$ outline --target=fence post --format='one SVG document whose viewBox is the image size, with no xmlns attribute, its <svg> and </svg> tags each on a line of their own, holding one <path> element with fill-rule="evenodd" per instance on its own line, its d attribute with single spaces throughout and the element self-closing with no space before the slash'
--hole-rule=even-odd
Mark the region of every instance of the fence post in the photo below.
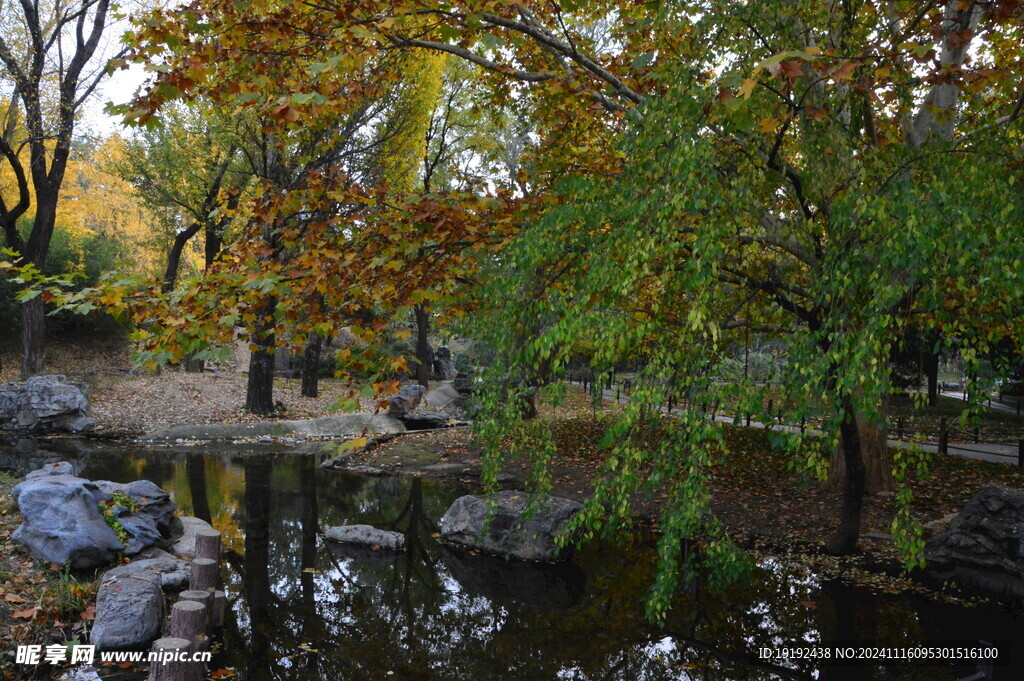
<svg viewBox="0 0 1024 681">
<path fill-rule="evenodd" d="M 1024 438 L 1018 442 L 1018 459 L 1017 464 L 1018 468 L 1024 468 Z"/>
<path fill-rule="evenodd" d="M 805 429 L 806 421 L 805 417 L 801 417 L 800 426 L 800 433 L 804 435 Z"/>
<path fill-rule="evenodd" d="M 751 423 L 751 414 L 747 411 L 746 418 L 746 426 L 749 427 Z"/>
<path fill-rule="evenodd" d="M 938 442 L 937 453 L 942 454 L 948 454 L 948 435 L 945 416 L 940 421 L 940 429 Z"/>
<path fill-rule="evenodd" d="M 900 416 L 898 419 L 898 435 L 897 439 L 902 441 L 904 434 L 904 417 Z"/>
<path fill-rule="evenodd" d="M 976 425 L 974 429 L 974 442 L 976 445 L 979 441 L 979 429 L 980 427 Z"/>
</svg>

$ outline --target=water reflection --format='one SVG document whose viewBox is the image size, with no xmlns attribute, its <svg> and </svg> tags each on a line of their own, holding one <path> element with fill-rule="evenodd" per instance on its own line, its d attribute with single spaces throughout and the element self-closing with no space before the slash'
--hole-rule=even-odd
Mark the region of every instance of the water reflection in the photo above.
<svg viewBox="0 0 1024 681">
<path fill-rule="evenodd" d="M 237 668 L 241 678 L 257 680 L 382 679 L 513 679 L 755 681 L 774 679 L 819 679 L 823 681 L 953 681 L 974 671 L 973 667 L 839 666 L 827 662 L 785 669 L 756 659 L 756 649 L 803 642 L 898 643 L 949 640 L 1012 640 L 1024 633 L 1016 617 L 995 606 L 966 608 L 900 595 L 880 596 L 838 583 L 823 583 L 810 574 L 769 560 L 751 581 L 723 593 L 695 580 L 679 598 L 665 627 L 654 627 L 643 620 L 643 599 L 652 580 L 655 558 L 645 537 L 635 537 L 621 546 L 592 545 L 580 551 L 573 562 L 557 566 L 522 564 L 446 549 L 438 544 L 436 523 L 450 503 L 467 488 L 426 478 L 364 476 L 319 470 L 319 456 L 96 451 L 84 461 L 83 476 L 123 481 L 146 476 L 172 493 L 183 512 L 206 518 L 224 532 L 228 551 L 224 577 L 230 601 L 224 648 L 214 665 Z M 406 533 L 408 551 L 399 552 L 333 545 L 319 535 L 325 526 L 357 522 Z M 1024 678 L 1020 666 L 997 668 L 996 681 Z"/>
</svg>

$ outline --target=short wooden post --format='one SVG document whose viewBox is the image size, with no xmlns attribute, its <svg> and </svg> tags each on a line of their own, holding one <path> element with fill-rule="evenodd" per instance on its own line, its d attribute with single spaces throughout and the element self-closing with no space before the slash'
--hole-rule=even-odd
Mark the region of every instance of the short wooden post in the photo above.
<svg viewBox="0 0 1024 681">
<path fill-rule="evenodd" d="M 190 675 L 191 670 L 191 664 L 177 659 L 178 655 L 191 655 L 191 644 L 187 639 L 175 637 L 165 637 L 156 640 L 153 645 L 151 651 L 156 654 L 154 660 L 150 663 L 148 681 L 194 681 Z"/>
<path fill-rule="evenodd" d="M 948 454 L 948 432 L 946 426 L 946 420 L 944 416 L 940 421 L 940 429 L 938 442 L 937 453 L 942 454 Z"/>
<path fill-rule="evenodd" d="M 213 591 L 218 587 L 219 566 L 216 560 L 209 558 L 195 558 L 191 563 L 190 590 L 198 590 Z"/>
<path fill-rule="evenodd" d="M 904 417 L 900 416 L 898 419 L 898 426 L 897 439 L 902 441 L 904 432 Z"/>
<path fill-rule="evenodd" d="M 220 590 L 215 590 L 212 595 L 212 627 L 219 630 L 224 624 L 224 616 L 226 601 L 226 596 L 224 591 Z"/>
<path fill-rule="evenodd" d="M 751 414 L 747 411 L 746 418 L 746 426 L 749 427 L 751 423 Z"/>
<path fill-rule="evenodd" d="M 1018 459 L 1017 464 L 1018 468 L 1024 468 L 1024 438 L 1018 442 Z"/>
<path fill-rule="evenodd" d="M 221 550 L 221 532 L 210 528 L 201 528 L 196 531 L 195 554 L 195 558 L 207 558 L 219 561 Z"/>
<path fill-rule="evenodd" d="M 976 445 L 979 441 L 979 426 L 976 425 L 974 429 L 974 442 Z"/>
<path fill-rule="evenodd" d="M 769 398 L 767 412 L 766 411 L 767 417 L 764 426 L 765 429 L 771 429 L 770 418 L 771 420 L 771 414 L 773 410 L 773 399 Z"/>
<path fill-rule="evenodd" d="M 211 632 L 215 625 L 216 613 L 213 607 L 213 592 L 206 590 L 187 590 L 182 592 L 179 596 L 179 601 L 193 601 L 202 604 L 205 608 L 205 627 L 207 632 Z"/>
<path fill-rule="evenodd" d="M 171 611 L 170 636 L 178 638 L 183 638 L 197 643 L 197 649 L 202 649 L 202 645 L 205 639 L 205 633 L 207 629 L 207 610 L 205 605 L 201 602 L 193 600 L 180 600 L 172 605 Z"/>
<path fill-rule="evenodd" d="M 617 386 L 616 389 L 616 403 L 620 403 L 620 394 L 621 386 Z"/>
<path fill-rule="evenodd" d="M 800 426 L 800 434 L 804 434 L 805 431 L 806 421 L 805 417 L 801 417 Z"/>
</svg>

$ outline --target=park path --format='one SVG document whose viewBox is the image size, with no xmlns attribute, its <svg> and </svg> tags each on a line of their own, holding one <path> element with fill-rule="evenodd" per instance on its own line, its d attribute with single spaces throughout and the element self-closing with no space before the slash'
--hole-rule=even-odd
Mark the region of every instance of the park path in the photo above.
<svg viewBox="0 0 1024 681">
<path fill-rule="evenodd" d="M 948 442 L 947 447 L 947 454 L 965 458 L 1004 464 L 1018 465 L 1021 449 L 1021 444 L 981 443 L 960 443 Z M 603 399 L 614 403 L 618 399 L 619 404 L 625 404 L 629 399 L 628 394 L 624 394 L 619 388 L 602 388 Z M 924 451 L 938 453 L 938 441 L 928 440 L 919 444 Z M 887 443 L 891 447 L 907 448 L 911 446 L 911 441 L 889 438 Z M 774 430 L 794 432 L 800 429 L 797 425 L 773 424 L 768 426 Z M 735 416 L 720 414 L 715 417 L 718 422 L 735 423 Z M 765 424 L 751 419 L 746 425 L 755 428 L 766 428 Z M 1002 411 L 1014 412 L 1011 408 L 998 404 Z M 580 381 L 570 381 L 570 384 L 582 386 Z M 954 393 L 942 393 L 951 397 L 960 397 Z M 661 408 L 663 412 L 667 412 L 667 406 Z M 998 405 L 994 402 L 993 407 Z"/>
</svg>

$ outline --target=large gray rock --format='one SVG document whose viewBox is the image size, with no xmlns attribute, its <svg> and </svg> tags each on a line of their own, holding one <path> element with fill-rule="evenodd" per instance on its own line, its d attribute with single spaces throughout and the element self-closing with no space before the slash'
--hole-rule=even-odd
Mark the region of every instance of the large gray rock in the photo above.
<svg viewBox="0 0 1024 681">
<path fill-rule="evenodd" d="M 1024 490 L 992 485 L 982 487 L 952 521 L 948 529 L 927 542 L 925 550 L 928 571 L 936 577 L 997 594 L 1024 598 Z"/>
<path fill-rule="evenodd" d="M 197 532 L 201 529 L 208 530 L 213 530 L 212 526 L 204 520 L 194 517 L 180 517 L 180 521 L 182 528 L 182 534 L 170 548 L 171 552 L 180 558 L 190 560 L 195 557 L 196 539 Z"/>
<path fill-rule="evenodd" d="M 458 373 L 456 369 L 450 348 L 446 345 L 442 345 L 436 350 L 434 360 L 434 371 L 445 380 L 454 380 Z"/>
<path fill-rule="evenodd" d="M 451 384 L 445 383 L 431 390 L 424 395 L 422 402 L 427 407 L 443 410 L 459 400 L 462 397 L 459 391 Z"/>
<path fill-rule="evenodd" d="M 175 514 L 176 506 L 169 494 L 149 480 L 138 480 L 125 484 L 114 483 L 109 481 L 96 481 L 96 485 L 108 496 L 118 492 L 132 498 L 137 506 L 134 512 L 122 506 L 115 507 L 115 516 L 129 534 L 129 540 L 124 552 L 131 557 L 147 547 L 155 544 L 169 546 L 171 542 L 182 534 L 182 525 L 180 520 Z"/>
<path fill-rule="evenodd" d="M 12 538 L 24 546 L 38 559 L 59 564 L 69 563 L 73 569 L 89 569 L 109 564 L 125 549 L 114 532 L 106 523 L 99 510 L 99 503 L 109 498 L 97 485 L 87 480 L 67 475 L 33 477 L 15 486 L 12 492 L 24 521 L 13 533 Z"/>
<path fill-rule="evenodd" d="M 35 376 L 22 383 L 0 383 L 0 427 L 21 432 L 44 432 L 61 431 L 78 433 L 91 427 L 96 422 L 91 417 L 88 400 L 89 390 L 85 383 L 68 381 L 63 375 Z"/>
<path fill-rule="evenodd" d="M 418 385 L 405 385 L 400 387 L 398 394 L 391 397 L 389 406 L 388 415 L 400 419 L 404 419 L 407 415 L 416 410 L 426 390 L 425 386 Z"/>
<path fill-rule="evenodd" d="M 146 560 L 112 569 L 104 575 L 96 598 L 96 615 L 91 634 L 91 643 L 99 649 L 134 649 L 145 648 L 160 635 L 165 609 L 160 571 Z"/>
<path fill-rule="evenodd" d="M 382 530 L 369 525 L 357 524 L 352 525 L 327 527 L 324 534 L 326 538 L 341 543 L 346 543 L 367 546 L 375 546 L 395 550 L 404 550 L 404 535 L 398 532 Z"/>
<path fill-rule="evenodd" d="M 355 413 L 337 415 L 298 421 L 269 421 L 249 423 L 181 425 L 159 430 L 147 434 L 141 439 L 158 443 L 172 443 L 179 440 L 250 440 L 258 438 L 291 438 L 295 437 L 332 438 L 352 437 L 364 434 L 377 434 L 403 432 L 407 429 L 398 419 L 384 414 Z"/>
<path fill-rule="evenodd" d="M 74 569 L 90 569 L 110 563 L 120 554 L 133 555 L 154 544 L 167 544 L 181 533 L 180 522 L 174 515 L 175 505 L 167 493 L 151 482 L 142 480 L 123 485 L 106 481 L 91 482 L 71 475 L 58 474 L 67 468 L 62 462 L 30 473 L 25 481 L 14 487 L 13 493 L 24 521 L 12 536 L 39 559 L 60 564 L 69 563 Z M 122 544 L 103 516 L 100 505 L 108 505 L 116 491 L 134 500 L 135 510 L 119 505 L 113 507 L 114 515 L 126 531 L 128 543 Z"/>
<path fill-rule="evenodd" d="M 492 510 L 487 497 L 472 495 L 462 496 L 454 502 L 440 520 L 441 535 L 445 541 L 495 554 L 527 560 L 552 562 L 562 558 L 562 551 L 556 546 L 556 539 L 563 534 L 569 520 L 582 506 L 576 502 L 558 497 L 548 497 L 536 503 L 532 516 L 525 517 L 529 499 L 527 494 L 514 491 L 503 491 L 492 496 L 493 512 L 485 534 L 484 529 Z"/>
</svg>

